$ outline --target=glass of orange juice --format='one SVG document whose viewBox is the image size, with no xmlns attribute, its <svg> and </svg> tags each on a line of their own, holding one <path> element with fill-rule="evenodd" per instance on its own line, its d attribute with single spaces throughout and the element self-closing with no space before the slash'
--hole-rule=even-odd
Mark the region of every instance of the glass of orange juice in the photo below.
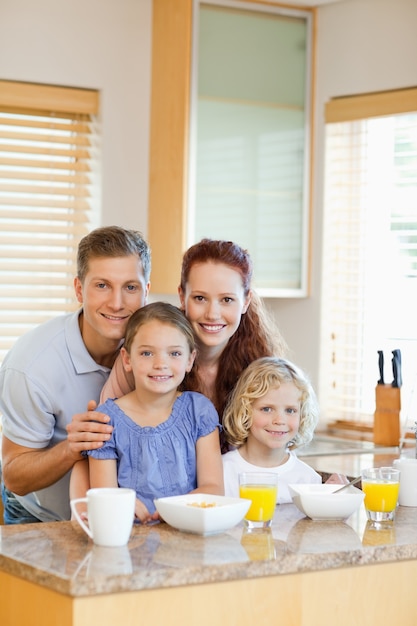
<svg viewBox="0 0 417 626">
<path fill-rule="evenodd" d="M 380 468 L 370 468 L 362 470 L 362 489 L 365 494 L 364 503 L 368 519 L 375 522 L 381 522 L 394 520 L 398 499 L 400 470 L 390 467 L 382 467 Z"/>
<path fill-rule="evenodd" d="M 277 500 L 278 480 L 277 474 L 270 472 L 247 472 L 239 474 L 239 483 L 240 497 L 251 500 L 251 505 L 245 517 L 244 521 L 247 527 L 252 528 L 267 528 L 271 526 Z"/>
</svg>

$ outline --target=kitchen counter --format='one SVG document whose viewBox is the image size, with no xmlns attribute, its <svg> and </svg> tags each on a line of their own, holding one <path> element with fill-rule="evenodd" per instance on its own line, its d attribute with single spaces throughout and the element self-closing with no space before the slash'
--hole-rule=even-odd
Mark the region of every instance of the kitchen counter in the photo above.
<svg viewBox="0 0 417 626">
<path fill-rule="evenodd" d="M 305 626 L 348 626 L 365 623 L 415 625 L 417 617 L 414 598 L 417 575 L 417 508 L 398 507 L 395 522 L 375 530 L 367 520 L 363 506 L 345 522 L 312 521 L 304 517 L 292 504 L 277 506 L 272 529 L 249 535 L 241 524 L 224 533 L 206 537 L 179 532 L 164 523 L 147 526 L 135 525 L 128 546 L 124 548 L 95 547 L 75 522 L 0 526 L 0 625 L 24 624 L 28 626 L 85 626 L 89 624 L 134 626 L 145 620 L 156 625 L 206 626 L 216 624 L 247 626 L 266 623 L 279 616 L 282 624 Z M 363 462 L 372 465 L 371 458 Z"/>
<path fill-rule="evenodd" d="M 146 590 L 257 577 L 319 571 L 360 564 L 371 564 L 417 558 L 417 509 L 402 507 L 398 509 L 396 523 L 378 532 L 371 529 L 362 510 L 352 516 L 347 522 L 337 521 L 314 522 L 304 517 L 292 504 L 278 506 L 272 529 L 249 536 L 241 524 L 225 533 L 204 537 L 178 531 L 163 523 L 148 527 L 135 524 L 128 546 L 124 548 L 106 548 L 95 546 L 74 522 L 48 523 L 1 527 L 0 569 L 51 590 L 75 597 L 130 591 Z"/>
</svg>

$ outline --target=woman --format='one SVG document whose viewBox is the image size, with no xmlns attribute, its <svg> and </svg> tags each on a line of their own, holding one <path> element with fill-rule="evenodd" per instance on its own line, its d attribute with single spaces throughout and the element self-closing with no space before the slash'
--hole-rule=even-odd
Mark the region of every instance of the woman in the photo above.
<svg viewBox="0 0 417 626">
<path fill-rule="evenodd" d="M 247 251 L 230 241 L 204 239 L 188 249 L 183 257 L 179 294 L 181 305 L 194 330 L 198 351 L 194 367 L 185 379 L 186 389 L 200 391 L 210 398 L 216 407 L 221 418 L 228 398 L 243 370 L 254 360 L 263 356 L 282 356 L 286 349 L 285 344 L 278 330 L 267 316 L 260 300 L 251 288 L 253 268 L 251 259 Z"/>
</svg>

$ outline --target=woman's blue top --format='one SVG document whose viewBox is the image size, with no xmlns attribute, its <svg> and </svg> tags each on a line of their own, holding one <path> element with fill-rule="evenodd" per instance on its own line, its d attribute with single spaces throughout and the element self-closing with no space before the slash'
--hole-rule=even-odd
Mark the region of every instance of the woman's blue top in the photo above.
<svg viewBox="0 0 417 626">
<path fill-rule="evenodd" d="M 168 419 L 155 427 L 141 427 L 123 412 L 113 399 L 109 399 L 95 410 L 107 414 L 110 418 L 110 424 L 114 427 L 111 438 L 99 449 L 88 451 L 88 455 L 97 459 L 117 459 L 118 486 L 134 489 L 138 498 L 144 503 L 151 514 L 155 511 L 154 498 L 185 494 L 197 488 L 196 455 L 196 443 L 199 438 L 208 435 L 220 426 L 217 412 L 210 400 L 200 393 L 185 391 L 174 402 L 171 414 Z"/>
</svg>

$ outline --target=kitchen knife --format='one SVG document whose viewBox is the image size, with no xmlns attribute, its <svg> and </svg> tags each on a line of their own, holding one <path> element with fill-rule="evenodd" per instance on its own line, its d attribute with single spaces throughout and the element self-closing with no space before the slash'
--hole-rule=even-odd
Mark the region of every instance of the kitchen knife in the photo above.
<svg viewBox="0 0 417 626">
<path fill-rule="evenodd" d="M 383 352 L 382 350 L 378 350 L 378 362 L 380 378 L 378 381 L 378 385 L 383 385 L 384 383 L 384 357 Z"/>
<path fill-rule="evenodd" d="M 392 387 L 401 387 L 402 383 L 401 362 L 401 351 L 398 349 L 392 351 L 393 356 L 392 360 L 393 378 Z"/>
</svg>

